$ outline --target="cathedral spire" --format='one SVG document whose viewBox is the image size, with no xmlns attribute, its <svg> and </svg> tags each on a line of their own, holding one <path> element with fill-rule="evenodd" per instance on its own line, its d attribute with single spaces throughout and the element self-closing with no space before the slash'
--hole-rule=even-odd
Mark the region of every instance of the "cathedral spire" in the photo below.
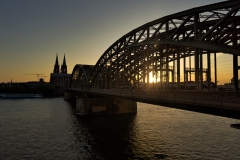
<svg viewBox="0 0 240 160">
<path fill-rule="evenodd" d="M 58 57 L 58 53 L 56 56 L 56 59 L 54 67 L 53 73 L 59 73 L 59 68 Z"/>
<path fill-rule="evenodd" d="M 64 55 L 63 64 L 61 66 L 61 73 L 66 74 L 67 74 L 67 67 L 66 63 L 65 54 Z"/>
<path fill-rule="evenodd" d="M 64 53 L 63 65 L 66 66 L 65 54 Z"/>
</svg>

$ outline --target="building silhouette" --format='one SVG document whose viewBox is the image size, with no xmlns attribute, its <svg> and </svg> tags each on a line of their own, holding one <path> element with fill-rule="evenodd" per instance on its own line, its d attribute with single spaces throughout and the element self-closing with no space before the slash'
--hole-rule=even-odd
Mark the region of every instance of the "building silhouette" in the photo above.
<svg viewBox="0 0 240 160">
<path fill-rule="evenodd" d="M 56 56 L 56 59 L 53 72 L 55 74 L 59 74 L 59 68 L 58 57 L 58 53 Z M 64 56 L 65 58 L 65 55 Z"/>
<path fill-rule="evenodd" d="M 60 89 L 69 84 L 71 76 L 71 74 L 68 74 L 67 71 L 67 66 L 66 62 L 65 53 L 64 55 L 63 62 L 61 66 L 61 69 L 58 61 L 58 55 L 57 53 L 55 62 L 54 66 L 53 73 L 50 74 L 50 82 L 51 84 L 56 86 L 56 87 L 60 88 Z"/>
</svg>

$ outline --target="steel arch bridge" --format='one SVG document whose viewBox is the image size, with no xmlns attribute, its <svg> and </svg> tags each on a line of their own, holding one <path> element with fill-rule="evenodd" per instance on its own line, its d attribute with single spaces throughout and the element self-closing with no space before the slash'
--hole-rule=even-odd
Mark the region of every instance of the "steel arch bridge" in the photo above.
<svg viewBox="0 0 240 160">
<path fill-rule="evenodd" d="M 188 77 L 188 73 L 194 72 L 194 78 L 196 86 L 203 83 L 203 72 L 207 75 L 207 81 L 210 85 L 211 77 L 211 68 L 210 64 L 211 60 L 210 56 L 214 53 L 215 61 L 215 83 L 217 83 L 216 72 L 216 53 L 223 53 L 233 55 L 233 68 L 234 84 L 238 83 L 238 57 L 240 54 L 240 16 L 239 12 L 240 6 L 240 1 L 236 1 L 232 0 L 190 9 L 182 12 L 163 17 L 143 25 L 131 31 L 119 39 L 114 43 L 104 52 L 95 65 L 77 65 L 73 68 L 71 83 L 71 88 L 114 89 L 127 89 L 125 88 L 138 89 L 143 88 L 152 82 L 156 84 L 168 84 L 171 82 L 177 83 L 179 89 L 181 77 L 183 77 L 183 83 L 189 81 Z M 203 55 L 207 56 L 207 68 L 203 69 Z M 186 68 L 186 60 L 194 64 L 194 68 Z M 235 89 L 238 90 L 238 86 L 235 84 Z M 194 59 L 193 63 L 190 59 Z"/>
</svg>

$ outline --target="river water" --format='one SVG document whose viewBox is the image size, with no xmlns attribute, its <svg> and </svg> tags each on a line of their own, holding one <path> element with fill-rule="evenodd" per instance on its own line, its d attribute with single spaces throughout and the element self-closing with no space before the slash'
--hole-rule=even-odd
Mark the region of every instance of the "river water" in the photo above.
<svg viewBox="0 0 240 160">
<path fill-rule="evenodd" d="M 138 110 L 136 114 L 128 114 L 97 116 L 76 116 L 73 105 L 59 97 L 53 99 L 28 99 L 10 100 L 0 99 L 0 160 L 30 159 L 51 159 L 87 160 L 108 159 L 112 160 L 119 159 L 161 159 L 168 160 L 173 159 L 184 160 L 195 159 L 210 160 L 228 159 L 235 160 L 240 159 L 240 130 L 229 127 L 231 123 L 236 123 L 235 119 L 221 117 L 159 106 L 141 103 L 138 103 Z"/>
</svg>

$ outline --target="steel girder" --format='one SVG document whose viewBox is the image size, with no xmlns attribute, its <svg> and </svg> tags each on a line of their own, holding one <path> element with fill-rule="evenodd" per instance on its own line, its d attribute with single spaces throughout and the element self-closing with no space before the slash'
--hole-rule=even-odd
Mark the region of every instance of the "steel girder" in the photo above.
<svg viewBox="0 0 240 160">
<path fill-rule="evenodd" d="M 87 88 L 89 83 L 88 78 L 89 80 L 89 76 L 94 66 L 95 65 L 88 65 L 76 64 L 72 72 L 70 85 L 72 89 L 73 88 Z"/>
<path fill-rule="evenodd" d="M 211 52 L 221 52 L 239 56 L 240 29 L 240 18 L 239 13 L 240 5 L 240 1 L 227 1 L 223 2 L 195 8 L 167 16 L 153 21 L 143 25 L 133 30 L 122 37 L 114 43 L 105 51 L 96 64 L 89 75 L 89 81 L 91 81 L 91 87 L 96 88 L 118 88 L 130 86 L 134 87 L 138 86 L 142 83 L 149 82 L 149 73 L 157 74 L 163 77 L 163 71 L 166 71 L 165 76 L 169 76 L 168 73 L 171 68 L 168 63 L 175 60 L 177 60 L 179 64 L 179 59 L 194 55 L 199 61 L 199 55 Z M 198 68 L 199 63 L 194 66 Z"/>
</svg>

